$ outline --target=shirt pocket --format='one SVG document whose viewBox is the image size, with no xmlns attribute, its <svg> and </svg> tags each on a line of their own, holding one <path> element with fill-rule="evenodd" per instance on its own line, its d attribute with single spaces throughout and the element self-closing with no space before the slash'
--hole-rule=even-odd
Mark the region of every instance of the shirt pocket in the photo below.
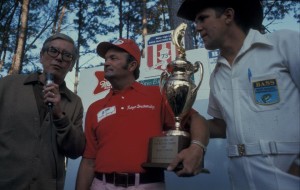
<svg viewBox="0 0 300 190">
<path fill-rule="evenodd" d="M 283 103 L 283 102 L 280 95 L 280 89 L 282 88 L 279 88 L 280 82 L 280 76 L 277 72 L 272 74 L 252 76 L 250 81 L 249 92 L 251 98 L 251 102 L 250 107 L 253 111 L 258 112 L 276 110 L 280 109 L 280 108 Z"/>
</svg>

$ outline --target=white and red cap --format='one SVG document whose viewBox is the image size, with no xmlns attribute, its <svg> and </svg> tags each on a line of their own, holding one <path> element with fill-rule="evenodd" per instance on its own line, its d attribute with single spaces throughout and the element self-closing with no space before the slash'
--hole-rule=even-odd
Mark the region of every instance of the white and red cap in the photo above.
<svg viewBox="0 0 300 190">
<path fill-rule="evenodd" d="M 97 47 L 97 52 L 103 59 L 105 56 L 105 55 L 110 48 L 116 47 L 122 49 L 131 55 L 137 60 L 138 64 L 140 64 L 141 54 L 140 50 L 138 46 L 134 41 L 130 39 L 125 39 L 121 38 L 111 43 L 109 42 L 101 42 Z"/>
</svg>

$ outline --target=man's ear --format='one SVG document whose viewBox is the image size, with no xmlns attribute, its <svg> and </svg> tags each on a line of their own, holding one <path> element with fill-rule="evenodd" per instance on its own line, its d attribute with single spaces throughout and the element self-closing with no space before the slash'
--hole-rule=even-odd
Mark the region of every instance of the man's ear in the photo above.
<svg viewBox="0 0 300 190">
<path fill-rule="evenodd" d="M 129 63 L 129 68 L 128 66 L 129 71 L 134 71 L 138 65 L 137 61 L 133 61 Z"/>
<path fill-rule="evenodd" d="M 71 64 L 70 64 L 69 68 L 69 72 L 72 72 L 73 68 L 75 64 L 75 62 Z"/>
<path fill-rule="evenodd" d="M 223 15 L 225 16 L 225 20 L 226 24 L 227 24 L 231 23 L 234 19 L 235 13 L 234 9 L 230 8 L 228 8 L 224 11 Z"/>
</svg>

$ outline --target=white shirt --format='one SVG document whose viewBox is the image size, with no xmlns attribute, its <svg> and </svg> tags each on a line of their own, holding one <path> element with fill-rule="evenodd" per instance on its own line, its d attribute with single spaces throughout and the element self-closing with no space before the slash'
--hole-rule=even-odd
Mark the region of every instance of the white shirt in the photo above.
<svg viewBox="0 0 300 190">
<path fill-rule="evenodd" d="M 220 57 L 214 71 L 211 75 L 210 82 L 210 93 L 208 110 L 208 114 L 216 118 L 223 119 L 227 125 L 226 131 L 228 146 L 228 154 L 230 158 L 229 167 L 229 173 L 233 189 L 253 190 L 258 189 L 299 189 L 300 178 L 291 175 L 286 172 L 293 161 L 300 152 L 300 75 L 300 34 L 296 32 L 285 30 L 278 31 L 270 34 L 264 35 L 254 30 L 250 30 L 239 52 L 231 67 L 224 57 Z"/>
<path fill-rule="evenodd" d="M 227 125 L 227 136 L 229 144 L 251 143 L 256 142 L 261 139 L 269 140 L 292 141 L 299 141 L 300 137 L 300 116 L 299 112 L 300 106 L 300 97 L 299 93 L 300 85 L 300 34 L 292 31 L 283 30 L 266 35 L 262 35 L 258 31 L 250 30 L 240 51 L 234 61 L 231 67 L 225 59 L 220 57 L 214 71 L 211 76 L 210 83 L 211 90 L 210 95 L 208 113 L 212 116 L 217 118 L 224 119 Z"/>
</svg>

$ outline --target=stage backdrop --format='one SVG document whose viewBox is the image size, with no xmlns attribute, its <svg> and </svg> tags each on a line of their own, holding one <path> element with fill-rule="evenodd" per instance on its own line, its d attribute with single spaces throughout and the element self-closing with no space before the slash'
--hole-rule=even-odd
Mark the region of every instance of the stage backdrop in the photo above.
<svg viewBox="0 0 300 190">
<path fill-rule="evenodd" d="M 208 174 L 202 173 L 193 177 L 179 177 L 172 172 L 165 172 L 165 178 L 167 190 L 219 190 L 225 190 L 229 189 L 229 180 L 227 170 L 228 159 L 226 156 L 226 141 L 223 139 L 211 139 L 205 157 L 204 166 L 211 172 Z M 146 85 L 158 85 L 161 72 L 164 70 L 168 62 L 175 59 L 176 55 L 175 47 L 171 42 L 171 31 L 158 34 L 147 36 L 146 41 L 146 45 L 145 58 L 142 58 L 140 69 L 141 73 L 138 81 Z M 108 81 L 104 79 L 103 67 L 96 67 L 98 68 L 87 69 L 80 72 L 80 81 L 78 91 L 79 96 L 82 98 L 85 112 L 86 112 L 90 104 L 96 100 L 103 98 L 111 87 Z M 187 50 L 187 60 L 193 63 L 197 61 L 202 61 L 204 68 L 204 74 L 203 81 L 197 95 L 196 101 L 193 106 L 199 113 L 207 118 L 211 118 L 207 114 L 208 99 L 209 91 L 209 77 L 215 66 L 215 61 L 219 51 L 207 51 L 204 49 Z M 65 190 L 74 190 L 78 168 L 81 158 L 74 160 L 69 159 L 67 163 L 67 170 Z M 198 83 L 200 77 L 199 73 L 195 73 L 194 78 L 195 82 Z"/>
</svg>

